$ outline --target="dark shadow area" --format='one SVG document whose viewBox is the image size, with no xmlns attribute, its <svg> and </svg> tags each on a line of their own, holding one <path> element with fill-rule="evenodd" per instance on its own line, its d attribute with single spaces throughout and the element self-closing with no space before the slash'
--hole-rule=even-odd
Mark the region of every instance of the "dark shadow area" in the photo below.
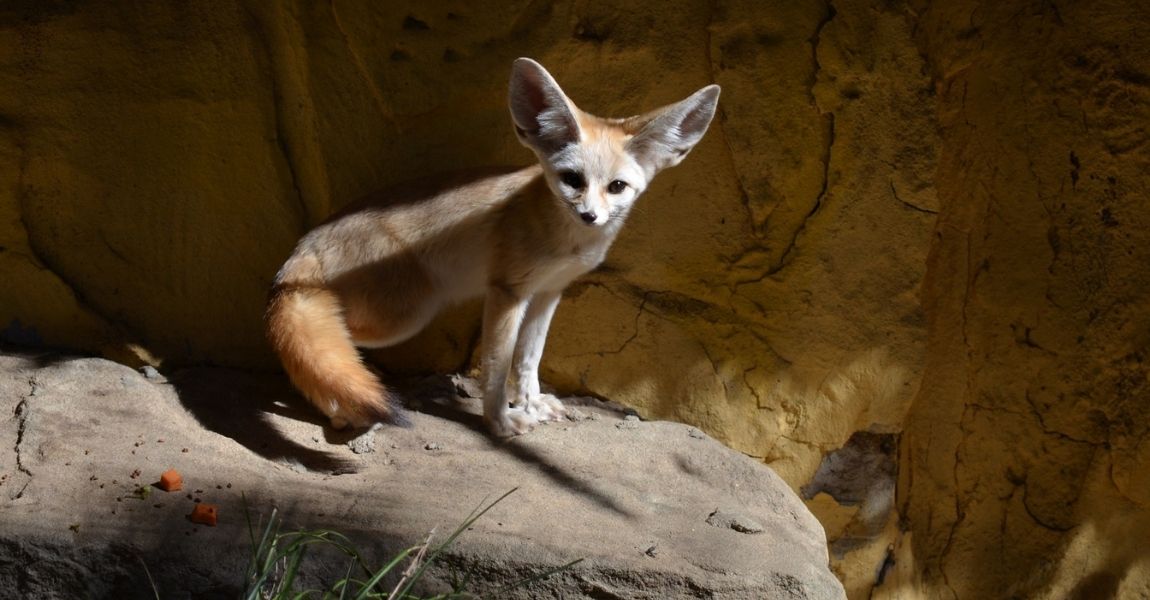
<svg viewBox="0 0 1150 600">
<path fill-rule="evenodd" d="M 476 411 L 474 406 L 469 406 L 468 395 L 459 388 L 452 375 L 432 374 L 427 376 L 397 379 L 385 378 L 390 388 L 399 395 L 404 405 L 407 409 L 459 423 L 484 436 L 488 435 L 481 413 Z"/>
<path fill-rule="evenodd" d="M 123 600 L 154 600 L 158 598 L 233 599 L 242 597 L 248 586 L 246 571 L 252 564 L 252 553 L 275 507 L 278 511 L 279 534 L 319 530 L 343 533 L 369 569 L 379 569 L 400 552 L 421 542 L 424 535 L 381 531 L 348 530 L 336 520 L 303 512 L 292 499 L 285 502 L 255 495 L 242 502 L 236 497 L 221 503 L 223 518 L 218 527 L 201 527 L 182 519 L 161 522 L 123 532 L 107 530 L 70 541 L 56 536 L 27 536 L 18 541 L 0 538 L 0 598 L 93 598 Z M 311 546 L 300 571 L 296 589 L 330 589 L 338 581 L 348 576 L 351 559 L 330 545 L 320 544 Z M 406 563 L 385 576 L 384 584 L 395 585 Z M 271 567 L 271 571 L 283 573 L 283 560 Z M 363 580 L 364 571 L 357 566 L 351 573 Z M 444 528 L 455 527 L 455 523 L 443 523 Z"/>
<path fill-rule="evenodd" d="M 839 560 L 849 552 L 865 545 L 880 535 L 895 507 L 895 489 L 898 472 L 898 435 L 856 431 L 842 447 L 826 454 L 814 476 L 800 491 L 804 500 L 810 500 L 820 493 L 826 493 L 842 506 L 859 506 L 860 510 L 839 538 L 831 540 L 830 551 Z"/>
<path fill-rule="evenodd" d="M 356 465 L 329 453 L 309 448 L 285 437 L 267 420 L 266 414 L 275 414 L 302 421 L 326 425 L 326 421 L 296 394 L 285 379 L 269 375 L 258 376 L 235 370 L 200 367 L 182 369 L 169 375 L 169 381 L 177 392 L 180 401 L 199 423 L 209 430 L 232 439 L 263 458 L 274 461 L 297 462 L 312 471 L 342 473 L 354 471 Z"/>
<path fill-rule="evenodd" d="M 44 368 L 84 357 L 74 351 L 44 347 L 37 345 L 29 345 L 0 342 L 0 354 L 11 356 L 18 356 L 22 359 L 28 360 L 34 368 Z"/>
<path fill-rule="evenodd" d="M 548 477 L 552 482 L 577 494 L 583 495 L 601 507 L 627 518 L 634 518 L 633 514 L 618 504 L 614 499 L 594 488 L 590 482 L 578 479 L 567 472 L 559 466 L 551 463 L 538 452 L 520 442 L 519 438 L 513 438 L 508 440 L 492 441 L 493 446 L 499 447 L 524 464 L 533 468 L 540 473 Z"/>
<path fill-rule="evenodd" d="M 1081 580 L 1071 593 L 1070 600 L 1097 600 L 1117 598 L 1122 577 L 1103 571 L 1092 573 Z"/>
</svg>

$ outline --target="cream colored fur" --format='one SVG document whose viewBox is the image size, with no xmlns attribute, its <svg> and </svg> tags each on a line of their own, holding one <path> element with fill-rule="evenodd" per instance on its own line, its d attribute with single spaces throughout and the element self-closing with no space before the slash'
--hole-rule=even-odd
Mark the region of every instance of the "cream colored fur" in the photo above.
<svg viewBox="0 0 1150 600">
<path fill-rule="evenodd" d="M 443 178 L 435 185 L 417 184 L 357 203 L 305 235 L 276 277 L 267 312 L 267 334 L 295 386 L 337 427 L 365 427 L 379 421 L 404 422 L 403 413 L 390 393 L 361 361 L 357 348 L 391 346 L 419 332 L 443 306 L 484 295 L 482 366 L 485 380 L 484 417 L 493 433 L 502 436 L 524 433 L 537 422 L 562 418 L 565 409 L 556 398 L 540 393 L 538 370 L 550 321 L 565 286 L 601 263 L 634 202 L 659 170 L 678 163 L 704 134 L 715 112 L 719 86 L 708 86 L 679 103 L 630 119 L 603 119 L 580 111 L 541 65 L 522 57 L 513 64 L 509 98 L 512 120 L 521 143 L 534 151 L 540 163 L 526 168 L 482 171 Z"/>
</svg>

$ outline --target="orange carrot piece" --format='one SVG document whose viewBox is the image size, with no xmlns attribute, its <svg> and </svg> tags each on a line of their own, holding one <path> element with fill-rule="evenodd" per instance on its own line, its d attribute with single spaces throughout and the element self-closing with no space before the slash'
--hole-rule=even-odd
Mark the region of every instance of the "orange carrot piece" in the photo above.
<svg viewBox="0 0 1150 600">
<path fill-rule="evenodd" d="M 218 510 L 216 505 L 205 503 L 198 503 L 194 505 L 192 513 L 187 517 L 194 523 L 212 526 L 216 526 Z"/>
<path fill-rule="evenodd" d="M 161 476 L 158 485 L 159 488 L 167 492 L 177 491 L 182 489 L 182 485 L 183 483 L 181 475 L 174 469 L 170 469 L 161 474 Z"/>
</svg>

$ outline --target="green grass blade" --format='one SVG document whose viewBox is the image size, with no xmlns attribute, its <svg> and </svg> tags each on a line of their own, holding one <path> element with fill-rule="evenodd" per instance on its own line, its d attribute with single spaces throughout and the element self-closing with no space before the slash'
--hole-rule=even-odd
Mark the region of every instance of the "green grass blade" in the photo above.
<svg viewBox="0 0 1150 600">
<path fill-rule="evenodd" d="M 151 575 L 146 563 L 141 556 L 137 555 L 137 558 L 141 563 L 144 569 L 145 574 L 147 578 L 155 599 L 160 600 L 160 595 L 157 587 L 154 580 Z"/>
<path fill-rule="evenodd" d="M 267 582 L 274 569 L 274 565 L 278 560 L 277 545 L 280 538 L 278 531 L 277 509 L 273 507 L 270 517 L 258 543 L 254 546 L 253 551 L 252 561 L 247 574 L 249 585 L 246 596 L 247 600 L 261 600 L 261 590 Z M 254 531 L 251 527 L 251 521 L 248 517 L 249 535 L 254 540 Z"/>
<path fill-rule="evenodd" d="M 501 588 L 495 592 L 494 598 L 499 598 L 508 592 L 541 580 L 554 574 L 568 569 L 583 561 L 585 558 L 579 558 L 560 566 L 549 569 L 540 573 L 534 574 L 519 580 Z"/>
<path fill-rule="evenodd" d="M 333 588 L 338 589 L 339 593 L 338 600 L 346 600 L 348 591 L 350 586 L 348 584 L 353 570 L 356 565 L 357 561 L 353 559 L 349 561 L 347 570 L 344 578 L 336 583 Z"/>
<path fill-rule="evenodd" d="M 412 587 L 418 582 L 429 565 L 466 530 L 480 518 L 500 502 L 516 491 L 517 487 L 505 493 L 485 507 L 473 511 L 465 521 L 453 531 L 446 540 L 429 553 L 423 563 L 395 597 L 402 598 L 409 593 Z"/>
<path fill-rule="evenodd" d="M 304 543 L 294 547 L 289 555 L 289 559 L 283 575 L 280 581 L 281 589 L 285 592 L 289 592 L 293 589 L 298 570 L 309 545 L 310 544 Z"/>
</svg>

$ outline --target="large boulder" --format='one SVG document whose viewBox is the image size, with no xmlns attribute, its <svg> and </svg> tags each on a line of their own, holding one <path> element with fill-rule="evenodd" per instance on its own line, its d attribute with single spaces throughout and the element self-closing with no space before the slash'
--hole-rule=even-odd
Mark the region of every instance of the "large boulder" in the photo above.
<svg viewBox="0 0 1150 600">
<path fill-rule="evenodd" d="M 463 533 L 422 586 L 434 590 L 449 582 L 451 570 L 476 572 L 470 591 L 489 593 L 524 577 L 583 558 L 574 568 L 503 598 L 844 598 L 841 585 L 830 571 L 823 528 L 786 484 L 765 465 L 725 447 L 691 426 L 626 417 L 591 400 L 575 411 L 581 420 L 540 426 L 528 436 L 493 442 L 479 423 L 477 400 L 458 398 L 454 385 L 421 384 L 407 394 L 419 406 L 410 429 L 385 428 L 353 438 L 322 428 L 319 417 L 278 379 L 221 369 L 191 369 L 164 377 L 149 370 L 147 375 L 103 359 L 0 356 L 0 409 L 6 416 L 0 437 L 8 451 L 0 459 L 0 510 L 5 516 L 0 538 L 0 588 L 21 598 L 119 598 L 150 593 L 149 575 L 162 597 L 237 597 L 251 553 L 247 511 L 254 523 L 277 507 L 287 530 L 323 528 L 346 534 L 377 564 L 436 530 L 441 541 L 474 510 L 512 489 L 516 490 Z M 317 553 L 304 567 L 311 585 L 346 573 L 346 555 Z M 200 501 L 218 506 L 219 525 L 205 528 L 186 518 Z M 181 472 L 185 489 L 166 493 L 153 485 L 169 467 Z"/>
</svg>

